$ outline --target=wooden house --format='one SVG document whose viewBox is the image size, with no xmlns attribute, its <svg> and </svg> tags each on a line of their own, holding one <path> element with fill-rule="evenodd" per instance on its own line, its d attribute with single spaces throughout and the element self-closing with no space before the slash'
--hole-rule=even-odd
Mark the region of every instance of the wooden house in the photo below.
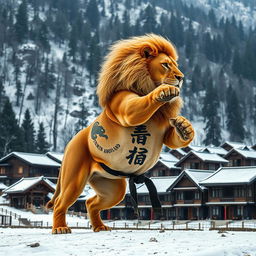
<svg viewBox="0 0 256 256">
<path fill-rule="evenodd" d="M 219 146 L 223 148 L 227 151 L 229 151 L 234 148 L 239 149 L 243 149 L 248 147 L 244 144 L 239 142 L 231 142 L 227 141 L 225 142 Z"/>
<path fill-rule="evenodd" d="M 228 152 L 228 151 L 221 147 L 207 147 L 205 148 L 200 152 L 202 152 L 216 154 L 222 157 L 224 157 Z"/>
<path fill-rule="evenodd" d="M 161 153 L 159 159 L 159 160 L 152 168 L 148 170 L 147 175 L 147 176 L 151 177 L 152 176 L 156 177 L 159 176 L 177 176 L 180 174 L 181 170 L 181 168 L 174 165 L 178 162 L 178 159 L 174 156 L 168 153 Z"/>
<path fill-rule="evenodd" d="M 48 193 L 54 193 L 55 189 L 55 184 L 46 178 L 42 176 L 41 177 L 23 178 L 19 180 L 15 183 L 7 188 L 3 191 L 7 196 L 10 202 L 11 207 L 27 209 L 33 206 L 36 208 L 42 208 L 49 200 Z"/>
<path fill-rule="evenodd" d="M 203 152 L 190 151 L 190 152 L 181 159 L 175 164 L 177 167 L 181 167 L 182 170 L 187 169 L 193 169 L 212 170 L 217 170 L 219 167 L 224 166 L 228 164 L 228 160 L 227 160 L 216 154 L 214 154 Z"/>
<path fill-rule="evenodd" d="M 47 156 L 43 154 L 39 154 L 19 152 L 13 152 L 0 159 L 0 165 L 1 175 L 5 176 L 5 180 L 1 179 L 6 185 L 10 185 L 23 177 L 29 177 L 44 176 L 56 181 L 59 173 L 60 163 L 53 160 Z"/>
<path fill-rule="evenodd" d="M 186 152 L 180 148 L 176 148 L 178 149 L 173 149 L 168 153 L 170 154 L 177 158 L 177 159 L 181 159 L 183 157 L 188 153 Z"/>
<path fill-rule="evenodd" d="M 204 148 L 203 146 L 188 145 L 187 147 L 181 149 L 185 152 L 188 153 L 191 151 L 201 152 Z"/>
<path fill-rule="evenodd" d="M 46 155 L 47 156 L 51 159 L 61 164 L 63 159 L 64 153 L 52 152 L 47 152 Z"/>
<path fill-rule="evenodd" d="M 256 151 L 247 149 L 248 150 L 242 149 L 237 149 L 233 148 L 226 154 L 225 159 L 227 159 L 229 162 L 228 166 L 256 166 Z"/>
<path fill-rule="evenodd" d="M 247 219 L 256 218 L 256 208 L 255 204 L 256 188 L 256 167 L 223 167 L 221 168 L 203 181 L 199 184 L 208 188 L 208 199 L 206 204 L 209 208 L 209 215 L 211 219 Z"/>
<path fill-rule="evenodd" d="M 204 170 L 197 170 L 187 169 L 182 172 L 168 189 L 171 193 L 171 197 L 174 199 L 173 204 L 175 211 L 175 218 L 183 220 L 193 220 L 204 219 L 208 217 L 208 210 L 205 204 L 207 197 L 207 190 L 204 186 L 199 184 L 199 182 L 206 178 L 214 173 L 214 171 Z"/>
</svg>

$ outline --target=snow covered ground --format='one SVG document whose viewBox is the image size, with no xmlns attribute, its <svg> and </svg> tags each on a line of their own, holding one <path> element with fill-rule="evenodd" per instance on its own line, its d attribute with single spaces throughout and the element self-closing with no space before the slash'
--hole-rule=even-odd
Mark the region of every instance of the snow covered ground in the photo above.
<svg viewBox="0 0 256 256">
<path fill-rule="evenodd" d="M 50 233 L 50 229 L 22 229 L 0 228 L 0 256 L 13 255 L 49 255 L 53 256 L 66 255 L 92 255 L 94 256 L 101 255 L 107 256 L 122 255 L 145 256 L 143 255 L 200 256 L 256 256 L 255 232 L 235 232 L 219 233 L 215 231 L 167 231 L 163 232 L 155 231 L 116 231 L 95 233 L 90 230 L 73 230 L 73 234 L 53 235 Z M 37 243 L 38 247 L 31 247 L 31 245 Z"/>
</svg>

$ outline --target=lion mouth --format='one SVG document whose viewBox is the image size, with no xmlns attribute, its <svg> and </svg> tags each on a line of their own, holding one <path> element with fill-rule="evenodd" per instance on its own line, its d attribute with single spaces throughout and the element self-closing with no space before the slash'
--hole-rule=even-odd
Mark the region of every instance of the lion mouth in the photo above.
<svg viewBox="0 0 256 256">
<path fill-rule="evenodd" d="M 183 82 L 183 78 L 182 80 L 175 82 L 177 83 L 173 83 L 166 81 L 162 82 L 158 82 L 157 81 L 156 86 L 159 86 L 163 84 L 167 84 L 171 86 L 173 86 L 179 89 L 181 89 Z"/>
</svg>

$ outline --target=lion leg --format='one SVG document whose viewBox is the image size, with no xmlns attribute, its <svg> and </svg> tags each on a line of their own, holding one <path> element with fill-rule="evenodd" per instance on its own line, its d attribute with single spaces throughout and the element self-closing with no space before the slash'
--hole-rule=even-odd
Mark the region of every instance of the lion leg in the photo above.
<svg viewBox="0 0 256 256">
<path fill-rule="evenodd" d="M 87 132 L 86 129 L 76 135 L 71 141 L 68 145 L 65 152 L 64 159 L 62 164 L 60 186 L 60 193 L 56 199 L 54 205 L 53 223 L 52 232 L 54 234 L 71 233 L 70 229 L 66 223 L 66 213 L 68 208 L 75 202 L 78 197 L 82 192 L 90 176 L 90 167 L 92 160 L 88 149 L 86 135 Z"/>
<path fill-rule="evenodd" d="M 110 228 L 104 225 L 100 216 L 100 212 L 103 210 L 108 209 L 118 204 L 124 198 L 126 190 L 126 183 L 125 179 L 109 179 L 95 175 L 89 182 L 89 183 L 97 194 L 93 197 L 88 199 L 86 203 L 87 211 L 89 215 L 93 231 L 98 232 L 104 230 L 110 230 Z"/>
</svg>

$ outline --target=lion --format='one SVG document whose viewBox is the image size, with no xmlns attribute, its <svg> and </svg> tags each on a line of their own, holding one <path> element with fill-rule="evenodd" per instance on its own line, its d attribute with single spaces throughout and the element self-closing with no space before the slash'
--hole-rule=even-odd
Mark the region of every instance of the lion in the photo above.
<svg viewBox="0 0 256 256">
<path fill-rule="evenodd" d="M 194 130 L 190 122 L 184 117 L 179 115 L 182 105 L 182 100 L 180 96 L 180 91 L 184 75 L 178 68 L 178 56 L 177 51 L 172 43 L 161 36 L 153 34 L 149 34 L 142 36 L 134 37 L 116 42 L 111 48 L 104 61 L 99 77 L 97 93 L 102 112 L 91 125 L 77 133 L 65 148 L 64 156 L 59 175 L 56 191 L 51 201 L 47 204 L 48 208 L 54 207 L 52 234 L 72 233 L 66 223 L 65 215 L 68 208 L 75 202 L 88 182 L 97 194 L 86 201 L 86 207 L 93 231 L 111 230 L 103 222 L 100 216 L 101 211 L 113 207 L 123 200 L 126 190 L 126 175 L 138 176 L 143 174 L 157 163 L 163 144 L 171 148 L 185 147 L 194 139 Z M 115 171 L 124 174 L 124 176 L 115 175 Z"/>
</svg>

